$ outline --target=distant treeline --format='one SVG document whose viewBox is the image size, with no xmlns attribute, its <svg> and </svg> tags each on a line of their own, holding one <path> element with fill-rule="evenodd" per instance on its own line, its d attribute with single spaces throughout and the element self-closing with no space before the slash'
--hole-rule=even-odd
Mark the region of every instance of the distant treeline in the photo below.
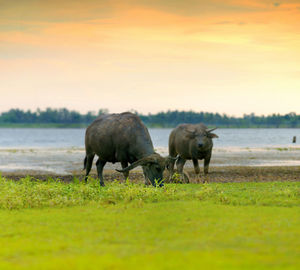
<svg viewBox="0 0 300 270">
<path fill-rule="evenodd" d="M 151 114 L 145 115 L 139 114 L 143 122 L 150 127 L 173 127 L 181 123 L 204 123 L 209 126 L 247 128 L 255 127 L 290 128 L 300 128 L 300 116 L 292 112 L 285 115 L 274 114 L 266 116 L 256 116 L 255 114 L 245 115 L 242 117 L 233 117 L 225 114 L 189 111 L 176 111 L 160 112 L 156 114 Z M 37 127 L 41 126 L 50 127 L 84 127 L 88 125 L 100 115 L 109 111 L 105 109 L 101 109 L 97 112 L 89 112 L 84 114 L 64 108 L 60 109 L 54 109 L 48 108 L 44 110 L 37 109 L 35 112 L 29 110 L 25 111 L 18 109 L 12 109 L 6 112 L 0 113 L 0 126 L 24 126 Z"/>
</svg>

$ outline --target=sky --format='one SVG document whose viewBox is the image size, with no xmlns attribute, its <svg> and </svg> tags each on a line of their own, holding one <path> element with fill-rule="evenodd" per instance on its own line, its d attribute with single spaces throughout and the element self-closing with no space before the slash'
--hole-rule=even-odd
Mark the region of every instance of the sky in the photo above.
<svg viewBox="0 0 300 270">
<path fill-rule="evenodd" d="M 114 1 L 78 0 L 0 0 L 0 113 L 13 108 L 36 110 L 49 107 L 56 108 L 64 107 L 84 113 L 105 108 L 112 112 L 135 110 L 141 113 L 153 113 L 170 110 L 187 110 L 224 113 L 233 116 L 240 116 L 251 113 L 268 115 L 274 113 L 285 114 L 291 112 L 300 113 L 300 0 L 227 0 L 118 0 Z"/>
</svg>

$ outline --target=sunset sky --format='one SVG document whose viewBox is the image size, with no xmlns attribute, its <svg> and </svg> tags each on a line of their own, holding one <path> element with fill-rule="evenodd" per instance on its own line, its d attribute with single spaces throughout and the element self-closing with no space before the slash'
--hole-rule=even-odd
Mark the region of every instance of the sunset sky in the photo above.
<svg viewBox="0 0 300 270">
<path fill-rule="evenodd" d="M 132 109 L 144 113 L 172 110 L 187 110 L 215 112 L 238 116 L 248 113 L 262 114 L 300 112 L 300 0 L 273 1 L 269 0 L 183 0 L 122 0 L 118 1 L 74 0 L 0 0 L 0 113 L 11 108 L 31 109 L 51 107 L 56 108 L 66 107 L 82 112 L 107 108 L 111 112 L 119 112 Z"/>
</svg>

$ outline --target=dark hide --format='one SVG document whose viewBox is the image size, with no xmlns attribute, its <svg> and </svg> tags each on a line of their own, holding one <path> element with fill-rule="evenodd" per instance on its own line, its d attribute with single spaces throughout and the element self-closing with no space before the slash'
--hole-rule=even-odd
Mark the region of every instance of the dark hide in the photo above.
<svg viewBox="0 0 300 270">
<path fill-rule="evenodd" d="M 181 124 L 176 127 L 171 133 L 169 137 L 169 156 L 174 157 L 179 156 L 176 164 L 178 172 L 182 175 L 183 173 L 183 168 L 186 160 L 192 160 L 196 174 L 199 174 L 200 170 L 199 166 L 198 161 L 204 159 L 204 174 L 207 174 L 211 157 L 213 145 L 212 138 L 218 138 L 218 136 L 211 132 L 215 129 L 210 130 L 203 124 Z M 171 161 L 168 167 L 170 174 L 171 179 L 174 172 L 174 161 Z"/>
<path fill-rule="evenodd" d="M 163 183 L 163 173 L 167 160 L 155 152 L 153 146 L 149 133 L 147 129 L 138 116 L 129 112 L 118 114 L 114 114 L 102 115 L 95 120 L 86 130 L 85 140 L 86 156 L 84 162 L 84 167 L 86 170 L 86 180 L 91 169 L 94 156 L 96 155 L 99 157 L 96 163 L 100 185 L 104 185 L 102 172 L 106 162 L 121 162 L 122 170 L 117 170 L 124 173 L 125 178 L 127 178 L 130 170 L 138 166 L 142 166 L 145 178 L 150 180 L 151 184 L 155 186 L 158 182 L 162 187 Z"/>
</svg>

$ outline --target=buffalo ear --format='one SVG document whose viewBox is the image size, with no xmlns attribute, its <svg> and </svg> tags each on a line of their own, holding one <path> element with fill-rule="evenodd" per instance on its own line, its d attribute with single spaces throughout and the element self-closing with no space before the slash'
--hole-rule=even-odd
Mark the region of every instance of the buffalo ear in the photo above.
<svg viewBox="0 0 300 270">
<path fill-rule="evenodd" d="M 211 138 L 219 138 L 218 135 L 217 135 L 213 133 L 208 133 L 208 137 Z"/>
</svg>

